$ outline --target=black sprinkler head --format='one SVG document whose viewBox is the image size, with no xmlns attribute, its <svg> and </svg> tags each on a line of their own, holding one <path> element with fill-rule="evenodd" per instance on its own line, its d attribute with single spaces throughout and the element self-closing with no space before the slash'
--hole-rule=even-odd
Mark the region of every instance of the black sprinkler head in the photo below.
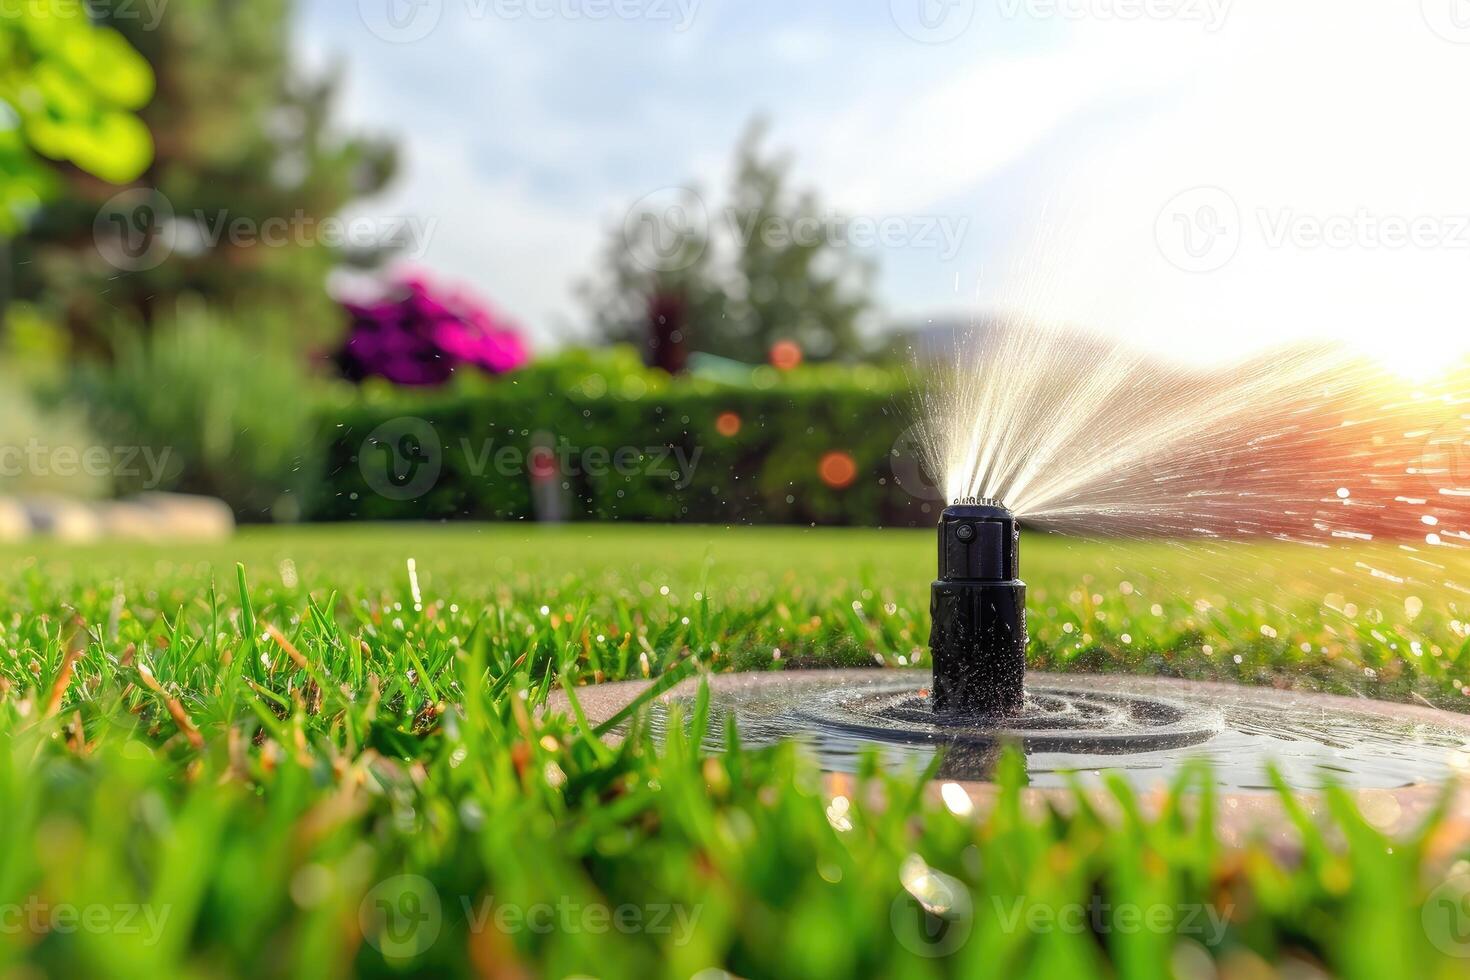
<svg viewBox="0 0 1470 980">
<path fill-rule="evenodd" d="M 933 702 L 936 712 L 1004 715 L 1017 713 L 1022 707 L 1027 638 L 1024 583 L 1019 580 L 1019 529 L 1014 516 L 997 500 L 977 500 L 945 508 L 938 527 L 939 577 L 932 589 Z"/>
</svg>

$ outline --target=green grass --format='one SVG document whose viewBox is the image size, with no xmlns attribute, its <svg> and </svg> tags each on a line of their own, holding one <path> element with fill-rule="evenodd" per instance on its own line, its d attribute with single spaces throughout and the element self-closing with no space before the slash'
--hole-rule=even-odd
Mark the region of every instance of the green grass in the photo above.
<svg viewBox="0 0 1470 980">
<path fill-rule="evenodd" d="M 833 789 L 789 747 L 709 757 L 698 749 L 705 718 L 661 748 L 638 735 L 611 749 L 571 718 L 536 711 L 550 686 L 711 669 L 924 663 L 932 538 L 913 532 L 453 526 L 256 532 L 220 546 L 0 549 L 0 967 L 144 976 L 386 973 L 686 977 L 715 966 L 746 976 L 1127 975 L 1259 975 L 1265 964 L 1367 977 L 1461 975 L 1424 929 L 1457 866 L 1440 817 L 1406 840 L 1387 841 L 1338 793 L 1321 824 L 1297 813 L 1283 835 L 1228 848 L 1211 831 L 1212 792 L 1201 774 L 1151 818 L 1121 784 L 1109 812 L 1023 810 L 1016 766 L 986 818 L 960 818 L 918 791 L 917 777 L 869 771 Z M 1469 562 L 1438 569 L 1393 546 L 1322 551 L 1283 545 L 1196 547 L 1036 539 L 1025 542 L 1034 666 L 1057 670 L 1119 670 L 1353 691 L 1467 709 Z M 926 957 L 911 892 L 951 905 L 950 956 Z"/>
</svg>

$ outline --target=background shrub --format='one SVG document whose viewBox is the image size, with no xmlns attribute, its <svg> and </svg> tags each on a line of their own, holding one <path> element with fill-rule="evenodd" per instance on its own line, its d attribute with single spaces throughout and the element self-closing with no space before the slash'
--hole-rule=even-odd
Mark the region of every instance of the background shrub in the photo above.
<svg viewBox="0 0 1470 980">
<path fill-rule="evenodd" d="M 630 348 L 568 353 L 500 380 L 466 378 L 436 392 L 412 393 L 369 384 L 351 394 L 339 394 L 321 415 L 328 468 L 306 515 L 313 519 L 531 519 L 537 512 L 532 489 L 537 446 L 553 448 L 560 477 L 555 480 L 568 518 L 731 523 L 914 524 L 930 523 L 929 506 L 894 484 L 890 457 L 896 440 L 909 423 L 907 386 L 901 373 L 867 367 L 817 366 L 783 374 L 766 367 L 737 372 L 728 380 L 669 375 L 643 366 Z M 408 500 L 380 493 L 383 468 L 422 451 L 418 466 L 439 467 L 439 476 Z M 853 480 L 844 487 L 824 481 L 821 468 L 827 454 L 843 454 L 853 462 Z M 621 451 L 624 463 L 640 456 L 633 474 L 598 465 Z M 841 460 L 827 475 L 842 476 Z"/>
<path fill-rule="evenodd" d="M 112 491 L 112 479 L 87 461 L 91 453 L 104 452 L 80 411 L 72 407 L 52 406 L 34 396 L 29 384 L 11 372 L 0 369 L 0 497 L 12 495 L 53 494 L 84 498 L 103 497 Z"/>
<path fill-rule="evenodd" d="M 168 453 L 163 486 L 147 488 L 216 495 L 228 502 L 244 520 L 296 519 L 302 494 L 317 467 L 314 389 L 300 358 L 259 340 L 268 333 L 260 323 L 251 328 L 201 304 L 183 302 L 176 314 L 157 323 L 150 334 L 121 330 L 112 362 L 85 365 L 77 371 L 76 384 L 96 427 L 112 444 L 147 447 L 156 454 Z M 144 488 L 120 484 L 123 492 Z"/>
</svg>

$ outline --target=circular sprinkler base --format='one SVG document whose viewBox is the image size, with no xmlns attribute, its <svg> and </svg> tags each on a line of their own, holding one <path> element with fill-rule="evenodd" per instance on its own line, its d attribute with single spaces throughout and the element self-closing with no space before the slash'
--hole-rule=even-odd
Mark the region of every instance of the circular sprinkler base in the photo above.
<svg viewBox="0 0 1470 980">
<path fill-rule="evenodd" d="M 939 779 L 969 783 L 988 783 L 1004 744 L 1022 748 L 1030 786 L 1044 789 L 1096 781 L 1099 772 L 1114 771 L 1141 788 L 1168 782 L 1196 758 L 1209 762 L 1216 784 L 1229 794 L 1248 794 L 1272 791 L 1271 766 L 1292 789 L 1312 791 L 1330 782 L 1358 791 L 1429 789 L 1470 772 L 1470 717 L 1420 706 L 1228 684 L 1121 675 L 1027 675 L 1025 707 L 1017 716 L 937 715 L 929 707 L 930 674 L 921 670 L 838 670 L 710 675 L 711 717 L 706 744 L 721 749 L 725 718 L 734 717 L 745 746 L 793 740 L 805 746 L 831 772 L 856 772 L 864 755 L 876 751 L 885 767 L 920 771 L 938 761 Z M 648 682 L 625 682 L 580 688 L 578 698 L 593 725 L 611 718 L 646 691 Z M 682 703 L 686 720 L 700 682 L 691 679 L 656 699 L 648 715 L 656 735 L 669 722 L 671 706 Z M 551 699 L 552 709 L 566 708 L 565 697 L 558 694 Z"/>
<path fill-rule="evenodd" d="M 936 711 L 930 692 L 902 675 L 859 686 L 834 688 L 820 693 L 794 710 L 814 726 L 882 742 L 948 746 L 957 749 L 981 749 L 1012 742 L 1028 752 L 1086 753 L 1108 755 L 1175 749 L 1200 744 L 1218 732 L 1223 721 L 1217 712 L 1162 698 L 1069 686 L 1061 682 L 1028 684 L 1020 711 L 1002 716 Z"/>
</svg>

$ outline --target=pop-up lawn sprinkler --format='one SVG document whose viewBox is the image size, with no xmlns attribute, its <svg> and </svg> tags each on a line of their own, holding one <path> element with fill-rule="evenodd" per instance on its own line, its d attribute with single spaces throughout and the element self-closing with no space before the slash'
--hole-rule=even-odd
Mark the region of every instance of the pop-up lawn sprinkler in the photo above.
<svg viewBox="0 0 1470 980">
<path fill-rule="evenodd" d="M 957 504 L 944 510 L 938 528 L 939 579 L 932 586 L 930 643 L 933 656 L 932 704 L 936 712 L 947 715 L 1013 716 L 1022 710 L 1027 637 L 1024 583 L 1019 580 L 1019 530 L 1014 516 L 998 501 L 982 500 L 973 503 Z"/>
</svg>

